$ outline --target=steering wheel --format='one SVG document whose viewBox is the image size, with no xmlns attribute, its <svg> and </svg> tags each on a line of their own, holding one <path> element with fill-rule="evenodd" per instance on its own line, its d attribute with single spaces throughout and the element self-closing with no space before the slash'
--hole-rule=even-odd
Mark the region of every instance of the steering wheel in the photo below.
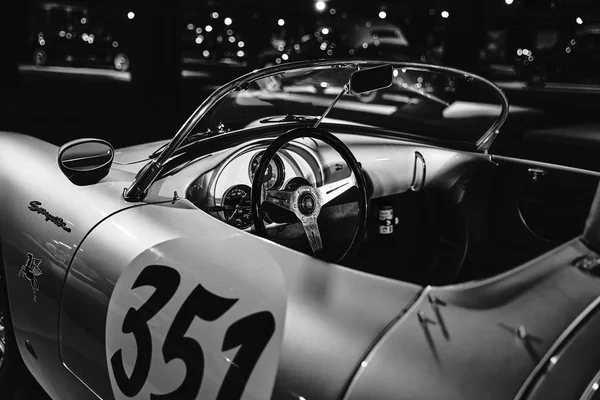
<svg viewBox="0 0 600 400">
<path fill-rule="evenodd" d="M 321 208 L 353 187 L 358 187 L 358 219 L 352 241 L 348 248 L 336 262 L 340 262 L 354 254 L 364 237 L 366 230 L 367 204 L 368 206 L 365 178 L 360 165 L 348 147 L 340 140 L 329 132 L 317 128 L 304 127 L 291 129 L 272 142 L 265 151 L 254 174 L 251 195 L 251 212 L 256 232 L 260 236 L 267 238 L 267 232 L 261 216 L 262 201 L 271 203 L 283 209 L 290 211 L 299 219 L 302 224 L 315 257 L 322 258 L 323 245 L 317 221 Z M 351 172 L 349 177 L 317 187 L 305 185 L 291 191 L 277 190 L 264 190 L 263 179 L 268 166 L 274 156 L 284 145 L 293 140 L 302 137 L 306 137 L 320 140 L 331 146 L 343 159 L 350 168 Z"/>
</svg>

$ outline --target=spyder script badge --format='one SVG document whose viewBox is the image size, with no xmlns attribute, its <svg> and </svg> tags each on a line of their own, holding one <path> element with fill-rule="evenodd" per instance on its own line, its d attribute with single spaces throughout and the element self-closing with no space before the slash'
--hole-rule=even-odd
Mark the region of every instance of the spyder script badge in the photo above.
<svg viewBox="0 0 600 400">
<path fill-rule="evenodd" d="M 61 217 L 55 216 L 48 212 L 45 208 L 41 207 L 42 203 L 38 201 L 31 201 L 28 207 L 30 210 L 36 212 L 45 216 L 45 220 L 51 222 L 57 226 L 68 232 L 71 232 L 71 228 L 67 227 L 67 223 Z"/>
</svg>

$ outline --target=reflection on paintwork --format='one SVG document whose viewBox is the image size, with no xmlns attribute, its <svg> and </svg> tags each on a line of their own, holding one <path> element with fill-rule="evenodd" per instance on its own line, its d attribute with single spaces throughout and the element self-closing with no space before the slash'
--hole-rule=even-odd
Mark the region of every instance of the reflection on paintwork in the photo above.
<svg viewBox="0 0 600 400">
<path fill-rule="evenodd" d="M 72 247 L 68 245 L 63 242 L 52 239 L 54 240 L 46 242 L 45 247 L 53 258 L 58 262 L 64 264 L 68 264 L 72 256 L 73 251 Z"/>
</svg>

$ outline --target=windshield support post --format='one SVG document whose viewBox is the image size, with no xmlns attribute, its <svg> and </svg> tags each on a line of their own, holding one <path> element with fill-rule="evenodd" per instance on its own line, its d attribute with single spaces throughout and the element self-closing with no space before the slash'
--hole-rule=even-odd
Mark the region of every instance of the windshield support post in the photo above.
<svg viewBox="0 0 600 400">
<path fill-rule="evenodd" d="M 349 92 L 349 85 L 350 84 L 346 83 L 343 88 L 326 110 L 324 112 L 315 123 L 313 126 L 313 129 L 316 129 L 325 117 L 331 110 L 341 97 Z"/>
</svg>

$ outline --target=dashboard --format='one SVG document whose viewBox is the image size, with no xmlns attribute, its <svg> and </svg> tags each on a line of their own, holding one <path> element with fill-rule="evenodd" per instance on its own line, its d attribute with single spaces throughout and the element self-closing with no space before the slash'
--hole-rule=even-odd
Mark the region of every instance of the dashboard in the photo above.
<svg viewBox="0 0 600 400">
<path fill-rule="evenodd" d="M 258 142 L 241 148 L 235 151 L 210 174 L 208 185 L 204 181 L 208 178 L 202 176 L 191 186 L 193 194 L 195 188 L 204 188 L 208 193 L 203 196 L 193 195 L 190 200 L 200 208 L 213 214 L 225 222 L 239 229 L 248 230 L 252 227 L 252 219 L 250 211 L 251 188 L 255 172 L 267 146 L 264 142 Z M 309 138 L 295 140 L 284 147 L 270 161 L 263 179 L 263 189 L 291 191 L 305 185 L 318 186 L 331 180 L 341 179 L 340 173 L 349 172 L 345 162 L 335 151 L 325 149 L 325 145 Z M 267 209 L 263 215 L 263 219 L 268 227 L 275 224 Z"/>
<path fill-rule="evenodd" d="M 253 140 L 200 157 L 179 170 L 176 174 L 154 186 L 147 197 L 159 201 L 173 197 L 174 192 L 185 193 L 185 197 L 196 207 L 238 229 L 249 231 L 253 230 L 250 209 L 250 196 L 253 176 L 262 155 L 273 139 L 264 138 Z M 448 188 L 455 184 L 472 163 L 489 162 L 489 156 L 480 154 L 455 151 L 401 140 L 351 134 L 336 134 L 349 148 L 361 165 L 366 178 L 370 199 L 377 198 L 415 190 L 415 180 L 421 180 L 417 190 L 426 187 Z M 329 146 L 320 141 L 308 137 L 294 140 L 281 149 L 271 161 L 263 179 L 263 189 L 290 190 L 303 185 L 319 186 L 346 178 L 350 175 L 350 170 L 340 155 Z M 291 221 L 279 221 L 267 212 L 262 215 L 267 229 L 283 225 L 289 225 Z"/>
<path fill-rule="evenodd" d="M 221 219 L 233 226 L 240 229 L 249 229 L 252 225 L 252 217 L 250 212 L 251 200 L 251 188 L 254 176 L 265 150 L 263 146 L 254 147 L 246 149 L 223 165 L 216 175 L 214 193 L 214 205 L 208 209 L 218 212 Z M 313 171 L 314 167 L 314 157 L 309 158 L 308 163 L 305 157 L 299 156 L 298 145 L 295 145 L 296 151 L 289 149 L 281 151 L 271 159 L 263 178 L 263 190 L 292 190 L 304 185 L 314 184 L 317 180 Z M 273 222 L 266 213 L 263 218 L 267 224 Z"/>
</svg>

